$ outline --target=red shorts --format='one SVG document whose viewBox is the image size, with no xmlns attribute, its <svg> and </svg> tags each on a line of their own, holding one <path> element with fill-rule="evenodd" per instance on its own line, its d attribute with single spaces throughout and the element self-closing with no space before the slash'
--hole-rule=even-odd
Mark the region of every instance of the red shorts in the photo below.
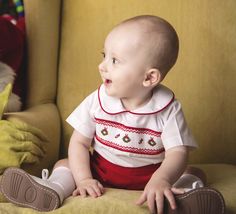
<svg viewBox="0 0 236 214">
<path fill-rule="evenodd" d="M 145 186 L 151 177 L 154 172 L 158 169 L 161 164 L 162 163 L 149 165 L 148 166 L 138 167 L 132 168 L 134 167 L 124 167 L 114 164 L 110 162 L 94 151 L 91 157 L 91 170 L 94 178 L 101 182 L 105 187 L 110 187 L 123 189 L 136 190 L 143 190 Z"/>
</svg>

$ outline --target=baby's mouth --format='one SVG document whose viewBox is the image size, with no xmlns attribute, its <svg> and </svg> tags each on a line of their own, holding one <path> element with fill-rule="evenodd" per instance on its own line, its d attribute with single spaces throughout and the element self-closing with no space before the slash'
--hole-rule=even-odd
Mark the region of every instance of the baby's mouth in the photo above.
<svg viewBox="0 0 236 214">
<path fill-rule="evenodd" d="M 105 79 L 105 83 L 104 81 L 105 85 L 110 85 L 108 84 L 112 83 L 112 81 L 108 79 Z"/>
</svg>

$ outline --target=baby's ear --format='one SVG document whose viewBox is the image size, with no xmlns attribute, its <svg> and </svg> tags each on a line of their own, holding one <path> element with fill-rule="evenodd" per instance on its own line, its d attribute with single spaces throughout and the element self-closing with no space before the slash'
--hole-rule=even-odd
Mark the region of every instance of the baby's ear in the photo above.
<svg viewBox="0 0 236 214">
<path fill-rule="evenodd" d="M 159 70 L 155 68 L 152 68 L 148 70 L 145 74 L 145 78 L 143 82 L 143 86 L 146 87 L 153 87 L 157 85 L 161 82 L 161 74 Z"/>
</svg>

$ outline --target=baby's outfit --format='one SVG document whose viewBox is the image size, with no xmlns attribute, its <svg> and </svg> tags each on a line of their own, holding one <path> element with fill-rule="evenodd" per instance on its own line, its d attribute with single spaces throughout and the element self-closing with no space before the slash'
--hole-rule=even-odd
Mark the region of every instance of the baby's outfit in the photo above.
<svg viewBox="0 0 236 214">
<path fill-rule="evenodd" d="M 179 146 L 187 146 L 193 148 L 197 146 L 188 128 L 181 108 L 181 104 L 176 100 L 172 91 L 164 86 L 160 85 L 153 90 L 152 97 L 148 103 L 141 107 L 132 111 L 127 111 L 123 106 L 121 100 L 107 95 L 103 84 L 100 88 L 87 97 L 70 115 L 66 120 L 76 131 L 90 139 L 94 139 L 93 145 L 94 154 L 91 161 L 93 174 L 103 185 L 116 188 L 120 188 L 142 190 L 152 175 L 160 165 L 164 158 L 166 150 Z"/>
<path fill-rule="evenodd" d="M 164 159 L 166 150 L 179 146 L 187 146 L 191 148 L 198 147 L 190 131 L 187 126 L 179 101 L 176 100 L 172 91 L 163 85 L 160 85 L 154 89 L 151 100 L 145 105 L 132 111 L 127 111 L 123 106 L 121 100 L 111 97 L 106 94 L 104 85 L 101 85 L 98 90 L 89 95 L 69 116 L 66 121 L 78 132 L 88 138 L 92 139 L 93 154 L 91 154 L 91 170 L 94 178 L 98 180 L 106 187 L 112 187 L 117 188 L 143 190 L 148 181 L 161 164 Z M 11 202 L 43 211 L 48 211 L 56 208 L 60 206 L 64 199 L 71 195 L 76 186 L 71 171 L 67 168 L 63 167 L 59 167 L 53 170 L 52 174 L 48 179 L 44 174 L 44 179 L 35 178 L 29 175 L 22 170 L 11 168 L 6 171 L 3 176 L 3 182 L 9 185 L 2 185 L 2 190 L 4 194 Z M 195 190 L 191 189 L 199 189 L 197 194 L 190 194 L 185 197 L 178 199 L 180 204 L 187 199 L 197 200 L 194 197 L 199 194 L 211 194 L 216 195 L 217 202 L 222 201 L 222 196 L 215 191 L 210 191 L 200 190 L 203 185 L 202 181 L 194 175 L 184 174 L 173 186 L 177 188 L 185 188 L 186 192 Z M 15 199 L 11 194 L 12 184 L 6 181 L 15 174 L 23 181 L 29 185 L 14 187 L 14 193 Z M 26 193 L 27 186 L 31 186 L 31 192 L 40 192 L 44 195 L 44 199 L 40 199 L 36 197 L 34 201 L 30 200 L 26 201 L 27 197 L 23 197 Z M 218 214 L 220 212 L 214 212 L 214 214 Z M 39 200 L 43 201 L 40 205 Z M 19 188 L 19 192 L 15 190 Z M 184 214 L 187 212 L 180 212 Z"/>
</svg>

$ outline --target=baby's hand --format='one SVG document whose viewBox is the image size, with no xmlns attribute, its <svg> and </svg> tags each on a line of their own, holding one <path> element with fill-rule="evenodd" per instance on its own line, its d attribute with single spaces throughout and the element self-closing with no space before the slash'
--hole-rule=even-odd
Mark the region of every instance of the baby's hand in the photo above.
<svg viewBox="0 0 236 214">
<path fill-rule="evenodd" d="M 85 179 L 84 179 L 77 183 L 77 187 L 74 191 L 72 195 L 74 196 L 81 195 L 82 197 L 86 197 L 87 195 L 91 196 L 95 198 L 101 196 L 104 192 L 104 188 L 100 182 L 95 179 L 89 178 Z"/>
<path fill-rule="evenodd" d="M 164 208 L 164 196 L 168 200 L 170 205 L 172 209 L 176 209 L 176 204 L 174 196 L 172 190 L 171 186 L 168 181 L 162 180 L 158 180 L 150 179 L 145 188 L 142 194 L 136 203 L 137 205 L 141 205 L 147 201 L 147 204 L 151 213 L 154 213 L 163 214 Z"/>
</svg>

